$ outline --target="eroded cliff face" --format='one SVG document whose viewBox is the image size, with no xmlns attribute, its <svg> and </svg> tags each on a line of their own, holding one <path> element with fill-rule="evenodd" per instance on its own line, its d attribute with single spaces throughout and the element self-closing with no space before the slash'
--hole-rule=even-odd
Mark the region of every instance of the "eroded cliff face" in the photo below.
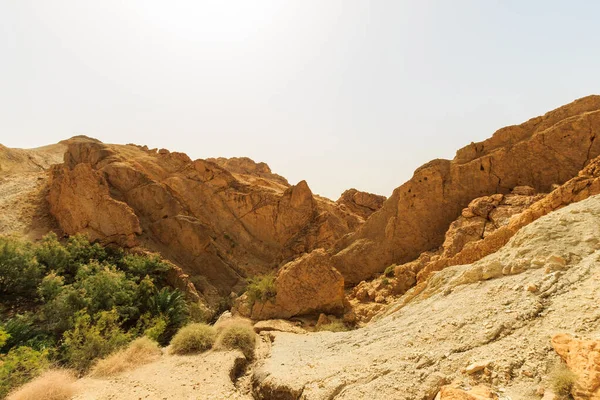
<svg viewBox="0 0 600 400">
<path fill-rule="evenodd" d="M 491 138 L 479 143 L 474 143 L 458 151 L 454 160 L 434 160 L 416 170 L 412 179 L 395 190 L 390 198 L 386 200 L 379 212 L 373 214 L 357 232 L 338 242 L 333 252 L 334 265 L 344 276 L 347 283 L 357 283 L 372 276 L 394 263 L 401 264 L 417 257 L 421 252 L 436 248 L 441 245 L 449 225 L 473 199 L 494 194 L 504 194 L 518 186 L 530 186 L 537 192 L 549 192 L 555 184 L 561 184 L 573 177 L 593 158 L 600 154 L 600 141 L 596 140 L 596 135 L 600 133 L 600 96 L 588 96 L 517 126 L 510 126 L 499 130 Z"/>
<path fill-rule="evenodd" d="M 291 187 L 283 178 L 271 173 L 265 164 L 220 161 L 227 169 L 207 160 L 192 160 L 184 154 L 131 145 L 110 145 L 88 141 L 69 144 L 62 164 L 54 166 L 50 173 L 50 188 L 48 198 L 52 213 L 66 234 L 85 233 L 93 240 L 130 247 L 138 245 L 156 251 L 179 265 L 192 276 L 204 276 L 205 291 L 217 288 L 223 296 L 240 288 L 245 282 L 245 277 L 271 271 L 283 262 L 318 248 L 329 248 L 344 235 L 356 229 L 364 221 L 361 217 L 326 199 L 314 196 L 305 180 Z"/>
</svg>

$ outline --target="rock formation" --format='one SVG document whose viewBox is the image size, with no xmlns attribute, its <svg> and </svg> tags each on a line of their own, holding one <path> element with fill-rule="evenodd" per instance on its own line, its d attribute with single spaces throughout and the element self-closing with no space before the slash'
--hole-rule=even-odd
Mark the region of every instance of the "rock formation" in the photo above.
<svg viewBox="0 0 600 400">
<path fill-rule="evenodd" d="M 596 400 L 600 399 L 600 340 L 578 340 L 567 334 L 557 334 L 552 339 L 552 345 L 557 353 L 567 365 L 570 370 L 574 372 L 577 378 L 572 393 L 575 400 Z"/>
<path fill-rule="evenodd" d="M 250 317 L 256 320 L 279 318 L 288 318 L 298 315 L 317 314 L 321 312 L 339 314 L 344 311 L 344 281 L 342 276 L 333 266 L 330 259 L 324 251 L 320 249 L 314 251 L 284 265 L 279 271 L 275 280 L 275 286 L 277 293 L 274 299 L 265 302 L 257 301 L 252 305 Z"/>
<path fill-rule="evenodd" d="M 256 164 L 246 159 L 216 160 L 235 173 L 207 160 L 192 160 L 184 154 L 131 145 L 108 145 L 92 141 L 69 142 L 63 164 L 52 167 L 48 199 L 53 215 L 67 234 L 86 233 L 94 240 L 128 246 L 138 245 L 160 253 L 181 267 L 193 277 L 204 276 L 209 284 L 202 289 L 210 292 L 213 285 L 223 296 L 238 289 L 245 283 L 245 277 L 270 272 L 282 263 L 317 248 L 330 247 L 341 237 L 354 230 L 363 222 L 361 218 L 329 200 L 314 196 L 305 180 L 291 187 L 264 164 Z"/>
<path fill-rule="evenodd" d="M 355 214 L 360 216 L 365 219 L 366 219 L 372 214 L 380 209 L 386 199 L 384 196 L 359 191 L 355 189 L 349 189 L 344 192 L 336 202 L 341 205 L 343 205 Z"/>
<path fill-rule="evenodd" d="M 436 248 L 442 244 L 446 230 L 450 224 L 473 199 L 498 193 L 503 194 L 518 186 L 530 186 L 537 192 L 549 192 L 554 184 L 561 184 L 575 176 L 593 158 L 600 154 L 600 141 L 594 140 L 600 131 L 600 96 L 588 96 L 517 126 L 510 126 L 499 130 L 491 138 L 479 143 L 474 143 L 458 151 L 454 160 L 434 160 L 416 170 L 412 179 L 395 190 L 379 212 L 373 214 L 357 232 L 336 244 L 333 258 L 335 266 L 344 276 L 347 283 L 357 283 L 372 276 L 392 264 L 402 264 L 415 258 L 424 251 Z"/>
<path fill-rule="evenodd" d="M 426 289 L 406 303 L 401 298 L 387 310 L 383 317 L 358 330 L 337 333 L 323 332 L 306 335 L 268 332 L 273 337 L 270 356 L 258 365 L 253 375 L 254 386 L 258 399 L 278 394 L 282 398 L 321 399 L 325 398 L 350 399 L 379 397 L 402 400 L 428 400 L 434 398 L 443 386 L 458 380 L 465 382 L 463 391 L 472 396 L 466 386 L 488 385 L 500 399 L 525 399 L 534 396 L 540 384 L 548 388 L 547 377 L 558 358 L 552 353 L 550 339 L 556 332 L 567 332 L 587 337 L 598 337 L 600 330 L 598 323 L 600 290 L 597 267 L 600 248 L 600 196 L 596 195 L 550 213 L 519 230 L 501 250 L 472 264 L 452 266 L 438 272 L 427 281 Z M 565 345 L 572 355 L 592 374 L 589 344 L 573 344 Z M 478 393 L 490 397 L 490 390 Z"/>
</svg>

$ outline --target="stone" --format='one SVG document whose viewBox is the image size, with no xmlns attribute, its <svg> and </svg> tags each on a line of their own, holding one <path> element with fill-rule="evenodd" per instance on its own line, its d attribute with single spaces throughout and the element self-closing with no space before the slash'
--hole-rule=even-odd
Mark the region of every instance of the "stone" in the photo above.
<svg viewBox="0 0 600 400">
<path fill-rule="evenodd" d="M 475 400 L 498 399 L 498 396 L 493 393 L 487 386 L 482 385 L 476 386 L 470 389 L 464 389 L 451 385 L 446 385 L 441 388 L 439 394 L 439 400 Z"/>
<path fill-rule="evenodd" d="M 321 313 L 340 315 L 344 313 L 344 278 L 333 266 L 329 257 L 324 250 L 318 249 L 284 265 L 279 271 L 275 280 L 275 286 L 277 293 L 273 301 L 269 300 L 264 303 L 257 301 L 252 308 L 251 318 L 255 320 L 279 318 L 289 318 L 293 316 Z"/>
<path fill-rule="evenodd" d="M 265 320 L 259 321 L 254 324 L 253 328 L 256 333 L 277 331 L 280 332 L 286 332 L 290 333 L 301 334 L 306 333 L 306 331 L 300 327 L 289 321 L 281 319 L 273 319 L 269 320 Z"/>
</svg>

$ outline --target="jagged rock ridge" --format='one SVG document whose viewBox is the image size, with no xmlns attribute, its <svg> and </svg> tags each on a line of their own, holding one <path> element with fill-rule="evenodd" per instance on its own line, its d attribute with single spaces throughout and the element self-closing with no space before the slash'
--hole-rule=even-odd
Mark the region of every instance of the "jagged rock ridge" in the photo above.
<svg viewBox="0 0 600 400">
<path fill-rule="evenodd" d="M 364 221 L 361 217 L 329 200 L 314 196 L 304 180 L 291 187 L 279 176 L 271 173 L 266 164 L 257 164 L 245 159 L 217 161 L 234 172 L 207 160 L 192 160 L 184 154 L 164 150 L 154 151 L 135 145 L 110 145 L 89 141 L 69 144 L 62 164 L 54 166 L 50 173 L 50 189 L 48 198 L 52 213 L 67 234 L 86 233 L 94 240 L 131 247 L 138 245 L 157 251 L 181 266 L 191 275 L 205 277 L 201 285 L 204 292 L 213 292 L 215 287 L 223 295 L 236 290 L 245 283 L 245 277 L 271 271 L 281 263 L 317 248 L 329 248 L 341 237 L 354 230 Z"/>
</svg>

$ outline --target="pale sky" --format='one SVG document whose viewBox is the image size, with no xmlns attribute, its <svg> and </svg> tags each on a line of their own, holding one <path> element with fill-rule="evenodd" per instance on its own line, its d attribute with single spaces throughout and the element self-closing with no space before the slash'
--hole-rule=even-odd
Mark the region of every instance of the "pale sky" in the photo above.
<svg viewBox="0 0 600 400">
<path fill-rule="evenodd" d="M 266 163 L 294 184 L 305 178 L 314 192 L 335 199 L 349 187 L 387 195 L 412 176 L 414 169 L 433 158 L 452 158 L 459 147 L 487 138 L 500 127 L 521 122 L 587 94 L 600 93 L 600 1 L 470 0 L 423 1 L 311 0 L 233 1 L 67 0 L 0 0 L 0 142 L 10 147 L 36 147 L 83 133 L 109 143 L 135 143 L 185 152 L 193 158 L 247 156 Z"/>
</svg>

